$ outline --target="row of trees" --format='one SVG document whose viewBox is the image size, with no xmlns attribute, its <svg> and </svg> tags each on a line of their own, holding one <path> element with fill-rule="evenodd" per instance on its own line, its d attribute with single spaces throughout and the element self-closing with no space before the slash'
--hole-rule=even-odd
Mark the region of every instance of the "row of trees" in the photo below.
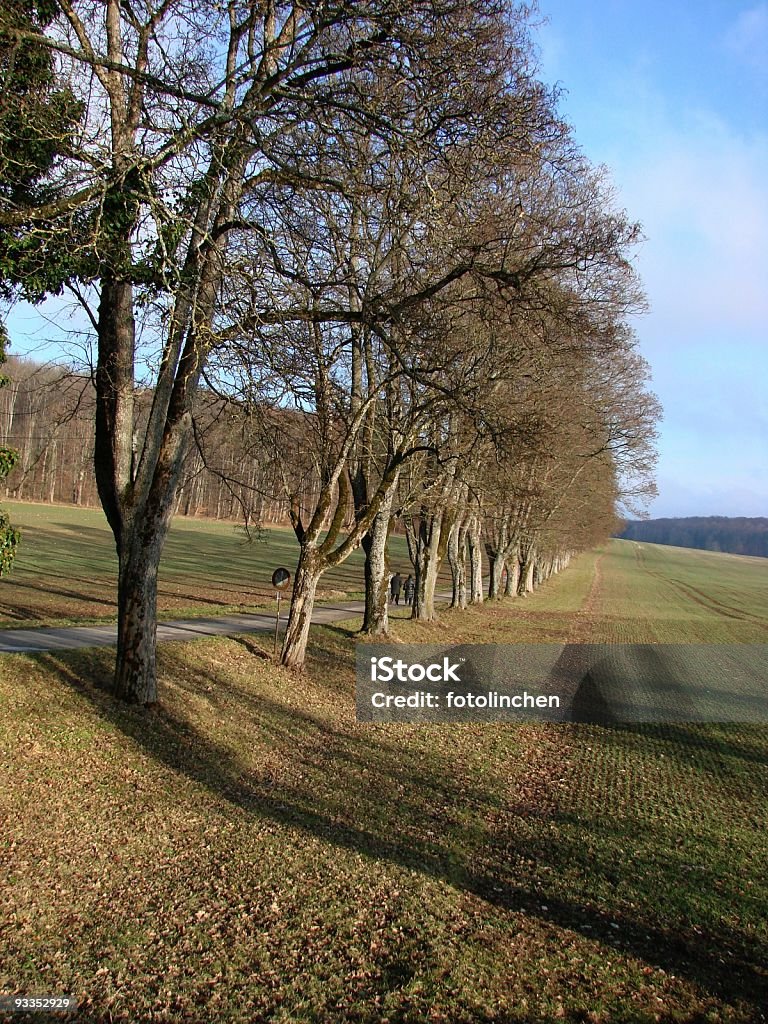
<svg viewBox="0 0 768 1024">
<path fill-rule="evenodd" d="M 116 694 L 143 704 L 156 699 L 155 644 L 157 568 L 193 439 L 203 463 L 248 495 L 268 487 L 283 496 L 300 548 L 282 661 L 296 668 L 303 663 L 314 595 L 321 575 L 362 544 L 366 557 L 366 631 L 386 631 L 387 537 L 394 521 L 405 523 L 417 582 L 415 616 L 432 618 L 438 566 L 449 556 L 456 605 L 481 598 L 483 548 L 490 562 L 490 592 L 529 588 L 577 549 L 612 531 L 617 501 L 649 492 L 655 408 L 625 318 L 643 304 L 629 258 L 639 230 L 614 205 L 603 174 L 587 164 L 557 112 L 556 97 L 536 79 L 526 7 L 500 0 L 369 0 L 365 3 L 173 0 L 13 1 L 0 17 L 0 50 L 9 101 L 36 154 L 0 197 L 0 270 L 7 288 L 34 300 L 65 288 L 80 303 L 96 338 L 94 467 L 99 497 L 115 537 L 119 559 Z M 240 439 L 239 473 L 222 464 L 215 438 L 222 428 Z M 32 118 L 42 94 L 60 116 Z"/>
</svg>

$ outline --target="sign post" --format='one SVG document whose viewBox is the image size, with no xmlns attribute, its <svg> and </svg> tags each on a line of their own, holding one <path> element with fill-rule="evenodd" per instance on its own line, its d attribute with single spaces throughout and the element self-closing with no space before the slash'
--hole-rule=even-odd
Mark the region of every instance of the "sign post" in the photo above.
<svg viewBox="0 0 768 1024">
<path fill-rule="evenodd" d="M 280 608 L 281 592 L 287 588 L 291 581 L 291 573 L 286 569 L 282 567 L 274 571 L 271 578 L 272 584 L 276 591 L 277 604 L 274 641 L 274 656 L 277 657 L 278 649 L 278 636 L 280 616 Z"/>
</svg>

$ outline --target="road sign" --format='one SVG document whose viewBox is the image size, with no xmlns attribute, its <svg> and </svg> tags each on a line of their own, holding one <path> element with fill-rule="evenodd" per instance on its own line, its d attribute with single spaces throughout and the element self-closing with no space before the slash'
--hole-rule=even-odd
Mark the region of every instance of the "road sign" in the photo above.
<svg viewBox="0 0 768 1024">
<path fill-rule="evenodd" d="M 279 567 L 273 573 L 271 579 L 272 584 L 276 591 L 277 604 L 275 625 L 274 646 L 274 653 L 276 658 L 278 649 L 278 635 L 280 616 L 280 607 L 281 591 L 287 588 L 291 581 L 291 573 L 285 567 Z"/>
<path fill-rule="evenodd" d="M 280 567 L 273 572 L 271 580 L 273 587 L 278 590 L 282 590 L 287 588 L 291 581 L 291 573 L 286 568 Z"/>
</svg>

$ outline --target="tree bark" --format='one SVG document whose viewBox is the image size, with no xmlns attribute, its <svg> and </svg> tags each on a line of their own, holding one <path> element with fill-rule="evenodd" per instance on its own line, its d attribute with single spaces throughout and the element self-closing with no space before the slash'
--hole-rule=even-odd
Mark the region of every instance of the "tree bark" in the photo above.
<svg viewBox="0 0 768 1024">
<path fill-rule="evenodd" d="M 516 550 L 507 561 L 507 577 L 505 589 L 505 596 L 511 597 L 515 597 L 518 592 L 520 569 L 520 563 Z"/>
<path fill-rule="evenodd" d="M 393 488 L 384 499 L 369 531 L 361 541 L 365 554 L 365 614 L 361 632 L 367 635 L 388 635 L 389 567 L 387 552 L 387 541 L 390 527 L 391 511 L 395 493 Z"/>
<path fill-rule="evenodd" d="M 184 450 L 190 435 L 189 423 L 183 418 L 168 435 L 169 444 L 155 471 L 152 488 L 146 500 L 134 507 L 124 505 L 122 510 L 119 547 L 118 594 L 118 634 L 114 691 L 117 696 L 130 703 L 146 705 L 157 701 L 156 655 L 157 583 L 160 560 L 170 525 Z"/>
<path fill-rule="evenodd" d="M 433 621 L 436 617 L 434 602 L 436 585 L 440 564 L 445 553 L 445 541 L 442 534 L 443 512 L 435 515 L 424 513 L 420 517 L 415 552 L 411 557 L 415 570 L 415 588 L 412 618 L 422 621 Z"/>
<path fill-rule="evenodd" d="M 162 548 L 167 534 L 170 516 L 165 521 L 155 522 L 154 531 L 149 530 L 146 523 L 124 530 L 125 543 L 119 558 L 118 587 L 118 626 L 116 667 L 113 688 L 115 695 L 127 702 L 147 706 L 156 702 L 158 697 L 156 665 L 157 575 Z"/>
<path fill-rule="evenodd" d="M 414 593 L 411 614 L 411 618 L 417 618 L 417 610 L 423 602 L 425 569 L 425 556 L 424 551 L 427 541 L 427 535 L 426 524 L 423 516 L 409 517 L 405 522 L 409 555 L 414 571 Z"/>
<path fill-rule="evenodd" d="M 304 664 L 317 586 L 323 570 L 319 565 L 319 560 L 314 546 L 302 545 L 298 564 L 294 580 L 289 616 L 280 661 L 284 666 L 295 669 L 301 669 Z"/>
<path fill-rule="evenodd" d="M 432 621 L 436 618 L 435 603 L 435 595 L 439 569 L 444 553 L 444 544 L 441 544 L 442 536 L 442 516 L 436 516 L 430 534 L 430 539 L 426 549 L 426 555 L 422 601 L 418 617 L 421 621 Z"/>
<path fill-rule="evenodd" d="M 481 524 L 478 517 L 474 517 L 467 533 L 467 542 L 469 551 L 470 567 L 470 603 L 475 604 L 482 603 L 484 599 L 482 573 L 482 559 Z"/>
<path fill-rule="evenodd" d="M 497 549 L 490 558 L 490 567 L 488 597 L 489 600 L 499 599 L 502 595 L 502 579 L 505 562 L 504 553 L 501 549 Z"/>
<path fill-rule="evenodd" d="M 529 549 L 523 555 L 521 562 L 518 589 L 518 594 L 523 597 L 534 590 L 534 579 L 535 553 L 534 549 Z"/>
<path fill-rule="evenodd" d="M 452 576 L 452 597 L 450 607 L 465 609 L 467 604 L 466 546 L 466 527 L 463 520 L 455 521 L 451 528 L 448 541 L 448 558 Z"/>
</svg>

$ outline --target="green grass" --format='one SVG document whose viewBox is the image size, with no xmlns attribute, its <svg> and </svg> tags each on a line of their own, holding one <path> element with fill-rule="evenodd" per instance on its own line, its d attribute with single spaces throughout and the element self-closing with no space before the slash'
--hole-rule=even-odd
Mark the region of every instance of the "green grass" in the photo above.
<svg viewBox="0 0 768 1024">
<path fill-rule="evenodd" d="M 299 677 L 275 666 L 253 638 L 215 638 L 160 648 L 162 703 L 151 713 L 117 706 L 104 691 L 113 655 L 106 650 L 3 658 L 0 662 L 0 812 L 5 824 L 0 840 L 0 991 L 73 992 L 84 1005 L 80 1021 L 176 1021 L 507 1022 L 758 1022 L 768 1004 L 768 848 L 765 813 L 768 779 L 768 729 L 738 726 L 411 726 L 359 724 L 354 720 L 353 635 L 345 625 L 313 630 L 308 671 Z M 703 591 L 710 607 L 675 596 L 670 613 L 679 638 L 698 634 L 704 616 L 717 623 L 726 585 L 743 594 L 757 586 L 750 561 L 700 564 L 695 555 L 645 548 L 656 575 L 644 571 L 625 544 L 612 544 L 600 559 L 589 553 L 527 600 L 444 614 L 432 627 L 395 617 L 394 630 L 401 641 L 512 642 L 583 635 L 585 627 L 639 641 L 664 628 L 660 595 L 681 595 L 669 581 L 682 580 Z M 727 618 L 726 629 L 758 628 L 757 621 Z M 743 610 L 757 620 L 766 610 L 754 599 Z"/>
<path fill-rule="evenodd" d="M 108 621 L 116 619 L 116 588 L 117 560 L 112 534 L 101 510 L 6 501 L 13 523 L 22 529 L 22 539 L 13 573 L 0 582 L 0 628 Z M 158 607 L 161 617 L 194 615 L 207 616 L 271 605 L 273 591 L 269 582 L 274 569 L 282 565 L 294 571 L 299 549 L 291 529 L 268 527 L 252 543 L 234 523 L 178 517 L 174 521 L 163 553 L 158 582 Z M 356 552 L 345 564 L 327 573 L 322 580 L 318 598 L 360 593 L 363 586 L 361 553 Z M 406 560 L 404 540 L 395 538 L 392 551 L 405 564 Z"/>
<path fill-rule="evenodd" d="M 601 576 L 593 604 L 589 633 L 593 640 L 606 642 L 711 643 L 768 643 L 768 560 L 626 541 L 613 541 L 601 561 Z"/>
<path fill-rule="evenodd" d="M 441 610 L 441 626 L 409 621 L 410 610 L 389 608 L 390 630 L 393 637 L 404 642 L 431 643 L 441 640 L 442 627 L 448 627 L 448 636 L 461 635 L 463 643 L 553 643 L 565 641 L 570 637 L 574 624 L 589 593 L 600 552 L 591 550 L 576 557 L 567 571 L 548 581 L 526 597 L 485 604 L 478 616 L 471 607 L 465 611 Z M 350 619 L 345 625 L 354 630 L 360 627 L 362 619 Z"/>
<path fill-rule="evenodd" d="M 615 540 L 601 548 L 578 556 L 565 572 L 547 582 L 533 593 L 511 604 L 490 605 L 468 642 L 500 642 L 687 643 L 768 643 L 768 559 L 755 558 Z M 417 643 L 433 637 L 432 627 L 408 624 L 408 637 Z M 451 622 L 457 624 L 465 618 L 459 613 Z"/>
</svg>

